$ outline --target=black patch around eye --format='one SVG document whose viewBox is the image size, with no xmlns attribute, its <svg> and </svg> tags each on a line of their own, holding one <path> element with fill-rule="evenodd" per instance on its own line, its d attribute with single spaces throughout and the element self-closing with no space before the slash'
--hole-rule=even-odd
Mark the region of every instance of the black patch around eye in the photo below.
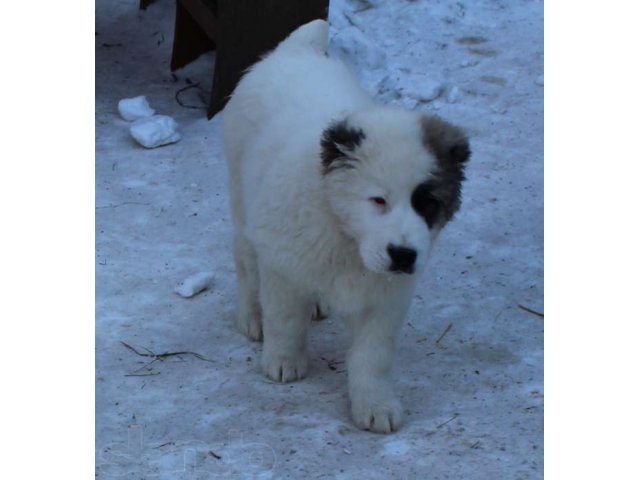
<svg viewBox="0 0 640 480">
<path fill-rule="evenodd" d="M 412 194 L 411 201 L 412 206 L 417 213 L 424 218 L 430 229 L 433 228 L 439 221 L 442 208 L 440 201 L 434 197 L 431 191 L 431 187 L 426 183 L 422 183 L 416 187 Z"/>
<path fill-rule="evenodd" d="M 346 120 L 342 120 L 333 123 L 324 131 L 321 140 L 321 155 L 324 175 L 339 168 L 353 168 L 352 163 L 355 159 L 346 156 L 344 151 L 353 151 L 360 146 L 365 137 L 363 130 L 349 125 Z"/>
</svg>

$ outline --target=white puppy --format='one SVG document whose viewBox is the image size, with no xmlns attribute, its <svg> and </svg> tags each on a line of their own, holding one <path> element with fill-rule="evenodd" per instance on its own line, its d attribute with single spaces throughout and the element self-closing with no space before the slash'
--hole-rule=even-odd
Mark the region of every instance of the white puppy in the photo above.
<svg viewBox="0 0 640 480">
<path fill-rule="evenodd" d="M 341 63 L 326 56 L 328 23 L 318 20 L 297 29 L 243 77 L 223 113 L 223 138 L 228 162 L 235 233 L 235 260 L 238 278 L 237 325 L 252 340 L 264 339 L 262 365 L 267 377 L 287 383 L 304 377 L 308 371 L 307 330 L 317 303 L 348 322 L 353 338 L 347 361 L 351 407 L 354 421 L 359 427 L 379 432 L 395 431 L 402 422 L 402 408 L 392 389 L 392 369 L 396 339 L 412 299 L 417 274 L 423 269 L 437 233 L 460 207 L 460 186 L 469 149 L 464 133 L 437 118 L 377 105 L 362 91 L 351 72 Z"/>
</svg>

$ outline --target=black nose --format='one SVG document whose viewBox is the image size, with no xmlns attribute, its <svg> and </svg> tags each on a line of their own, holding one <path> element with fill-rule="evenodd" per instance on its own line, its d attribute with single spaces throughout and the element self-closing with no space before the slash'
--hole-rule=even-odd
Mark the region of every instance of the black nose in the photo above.
<svg viewBox="0 0 640 480">
<path fill-rule="evenodd" d="M 392 263 L 389 269 L 395 272 L 413 273 L 414 269 L 414 265 L 417 254 L 414 249 L 388 244 L 387 251 L 391 259 Z"/>
</svg>

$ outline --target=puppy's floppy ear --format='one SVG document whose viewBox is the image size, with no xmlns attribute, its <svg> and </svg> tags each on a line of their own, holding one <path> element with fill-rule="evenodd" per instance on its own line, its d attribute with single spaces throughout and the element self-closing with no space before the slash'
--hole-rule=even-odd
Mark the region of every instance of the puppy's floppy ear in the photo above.
<svg viewBox="0 0 640 480">
<path fill-rule="evenodd" d="M 464 169 L 470 156 L 470 150 L 467 137 L 463 130 L 448 123 L 436 117 L 425 116 L 421 117 L 423 141 L 424 147 L 436 156 L 437 166 L 432 172 L 432 177 L 428 182 L 428 193 L 439 200 L 442 208 L 441 220 L 445 222 L 451 219 L 460 206 L 461 202 L 461 183 L 465 180 Z"/>
<path fill-rule="evenodd" d="M 437 117 L 431 116 L 423 116 L 421 120 L 423 133 L 423 143 L 425 147 L 434 153 L 442 168 L 452 167 L 456 165 L 460 166 L 468 160 L 470 156 L 470 150 L 467 136 L 463 130 L 442 120 Z"/>
<path fill-rule="evenodd" d="M 353 163 L 358 160 L 352 155 L 366 137 L 362 129 L 355 127 L 349 125 L 346 119 L 331 123 L 324 131 L 321 140 L 321 153 L 323 172 L 325 175 L 335 170 L 342 168 L 354 168 Z"/>
</svg>

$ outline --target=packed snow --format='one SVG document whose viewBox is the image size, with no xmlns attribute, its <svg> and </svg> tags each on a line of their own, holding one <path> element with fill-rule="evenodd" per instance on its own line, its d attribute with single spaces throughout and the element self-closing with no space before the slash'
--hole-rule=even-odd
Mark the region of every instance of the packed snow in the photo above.
<svg viewBox="0 0 640 480">
<path fill-rule="evenodd" d="M 175 287 L 175 292 L 185 298 L 190 298 L 203 291 L 212 288 L 214 281 L 214 274 L 211 272 L 199 272 L 188 277 Z"/>
<path fill-rule="evenodd" d="M 458 87 L 457 86 L 453 86 L 448 90 L 446 94 L 446 98 L 449 103 L 454 103 L 459 100 L 460 96 L 460 91 Z"/>
<path fill-rule="evenodd" d="M 181 135 L 177 131 L 178 126 L 174 119 L 165 115 L 154 115 L 150 117 L 139 119 L 130 126 L 130 134 L 138 143 L 146 148 L 153 148 L 177 142 L 181 139 Z"/>
<path fill-rule="evenodd" d="M 393 0 L 333 0 L 330 9 L 330 52 L 348 61 L 364 85 L 379 101 L 438 115 L 467 129 L 472 149 L 460 212 L 441 234 L 426 274 L 422 277 L 400 339 L 396 370 L 397 392 L 405 406 L 406 423 L 398 433 L 385 436 L 357 430 L 350 420 L 344 365 L 348 336 L 340 319 L 331 317 L 313 323 L 310 334 L 310 374 L 304 381 L 283 385 L 268 381 L 259 371 L 261 344 L 249 342 L 232 323 L 236 291 L 226 167 L 219 139 L 219 118 L 206 120 L 206 104 L 211 88 L 215 51 L 174 72 L 169 72 L 176 2 L 157 0 L 141 12 L 138 0 L 97 0 L 96 5 L 96 317 L 96 478 L 142 479 L 247 478 L 406 479 L 541 479 L 543 466 L 543 94 L 543 1 L 534 0 Z M 154 109 L 178 122 L 183 140 L 158 148 L 135 148 L 118 110 L 118 100 L 143 94 Z M 187 301 L 174 293 L 175 285 L 197 272 L 215 272 L 215 288 L 205 289 Z M 174 97 L 183 89 L 182 106 Z"/>
<path fill-rule="evenodd" d="M 155 114 L 155 112 L 150 106 L 145 96 L 136 96 L 138 97 L 122 99 L 118 102 L 118 110 L 122 118 L 127 121 L 134 121 L 143 118 L 149 117 Z"/>
</svg>

